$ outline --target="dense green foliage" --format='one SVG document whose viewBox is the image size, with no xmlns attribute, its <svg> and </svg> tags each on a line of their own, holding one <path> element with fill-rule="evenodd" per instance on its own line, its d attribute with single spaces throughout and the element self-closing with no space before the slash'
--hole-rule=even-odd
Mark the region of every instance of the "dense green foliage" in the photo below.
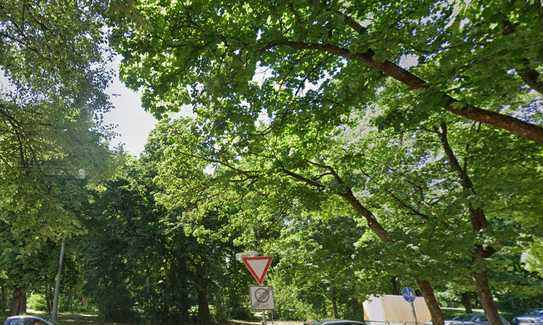
<svg viewBox="0 0 543 325">
<path fill-rule="evenodd" d="M 82 204 L 87 200 L 86 184 L 95 182 L 107 176 L 110 152 L 107 147 L 108 130 L 98 123 L 101 116 L 111 106 L 105 90 L 111 76 L 107 67 L 107 48 L 103 14 L 105 9 L 98 2 L 86 1 L 82 2 L 48 3 L 21 1 L 11 1 L 0 4 L 0 71 L 2 82 L 0 97 L 0 223 L 2 242 L 0 264 L 2 295 L 2 312 L 7 304 L 7 291 L 12 290 L 11 313 L 22 313 L 26 307 L 26 295 L 31 290 L 41 292 L 50 299 L 60 240 L 81 234 L 84 230 L 80 221 Z M 71 277 L 66 277 L 66 287 L 70 288 Z M 72 265 L 67 257 L 66 270 L 70 270 Z"/>
<path fill-rule="evenodd" d="M 67 243 L 60 309 L 96 309 L 105 320 L 169 324 L 190 323 L 209 324 L 235 318 L 252 319 L 246 288 L 253 282 L 235 254 L 251 250 L 275 257 L 267 282 L 274 287 L 277 317 L 287 319 L 330 318 L 363 318 L 362 301 L 374 294 L 398 294 L 400 287 L 413 286 L 425 298 L 435 324 L 443 324 L 442 306 L 483 308 L 492 325 L 497 325 L 497 311 L 510 315 L 540 305 L 543 298 L 543 206 L 540 202 L 543 195 L 543 75 L 543 5 L 538 1 L 495 0 L 489 1 L 256 1 L 84 1 L 56 2 L 15 1 L 0 5 L 0 71 L 3 75 L 0 102 L 0 305 L 20 314 L 25 308 L 25 298 L 34 292 L 34 303 L 50 311 L 60 241 Z M 101 115 L 112 107 L 105 90 L 112 76 L 109 66 L 113 50 L 122 56 L 121 77 L 129 87 L 141 91 L 143 106 L 160 120 L 141 156 L 136 159 L 121 151 L 108 149 L 111 134 Z M 190 107 L 191 118 L 172 114 Z"/>
</svg>

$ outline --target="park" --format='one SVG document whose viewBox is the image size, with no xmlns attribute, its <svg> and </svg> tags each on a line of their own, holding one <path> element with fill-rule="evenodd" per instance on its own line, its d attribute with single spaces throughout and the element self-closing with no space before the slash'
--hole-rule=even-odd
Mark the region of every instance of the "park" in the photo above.
<svg viewBox="0 0 543 325">
<path fill-rule="evenodd" d="M 0 322 L 10 325 L 31 324 L 272 324 L 333 324 L 322 320 L 353 321 L 334 324 L 473 325 L 543 325 L 543 1 L 537 0 L 91 0 L 0 0 Z"/>
</svg>

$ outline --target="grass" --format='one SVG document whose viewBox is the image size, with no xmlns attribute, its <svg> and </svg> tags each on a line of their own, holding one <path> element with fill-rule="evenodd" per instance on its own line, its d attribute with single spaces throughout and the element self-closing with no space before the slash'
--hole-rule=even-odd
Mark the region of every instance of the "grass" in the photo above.
<svg viewBox="0 0 543 325">
<path fill-rule="evenodd" d="M 132 325 L 128 323 L 117 323 L 105 322 L 101 320 L 99 316 L 95 314 L 85 313 L 60 313 L 59 318 L 57 322 L 60 325 Z M 39 316 L 44 318 L 49 319 L 49 316 L 45 312 L 33 310 L 28 310 L 28 314 L 33 315 Z"/>
</svg>

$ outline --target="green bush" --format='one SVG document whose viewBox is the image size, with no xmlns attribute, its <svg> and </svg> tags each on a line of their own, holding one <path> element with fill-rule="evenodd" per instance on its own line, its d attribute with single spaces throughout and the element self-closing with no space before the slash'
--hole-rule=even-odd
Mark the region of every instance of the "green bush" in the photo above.
<svg viewBox="0 0 543 325">
<path fill-rule="evenodd" d="M 47 311 L 47 303 L 45 298 L 44 295 L 36 293 L 32 293 L 29 298 L 28 301 L 28 307 L 31 309 L 41 311 Z"/>
</svg>

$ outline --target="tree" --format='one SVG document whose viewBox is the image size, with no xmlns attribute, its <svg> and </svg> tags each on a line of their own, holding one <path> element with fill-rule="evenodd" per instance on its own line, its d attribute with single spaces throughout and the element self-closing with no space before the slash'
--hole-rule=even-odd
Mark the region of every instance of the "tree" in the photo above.
<svg viewBox="0 0 543 325">
<path fill-rule="evenodd" d="M 420 104 L 404 110 L 421 121 L 435 115 L 446 118 L 445 111 L 472 121 L 505 130 L 521 137 L 543 143 L 543 131 L 538 119 L 530 116 L 518 117 L 504 112 L 503 107 L 513 114 L 536 104 L 536 99 L 522 97 L 528 93 L 527 87 L 536 88 L 542 48 L 538 43 L 540 19 L 540 3 L 471 2 L 467 5 L 437 1 L 414 2 L 406 1 L 360 1 L 355 3 L 302 1 L 295 4 L 288 1 L 273 2 L 259 1 L 251 2 L 226 2 L 160 4 L 155 2 L 142 3 L 131 8 L 131 20 L 123 19 L 115 28 L 113 42 L 124 58 L 122 70 L 124 78 L 131 87 L 144 90 L 144 106 L 158 115 L 171 111 L 177 111 L 182 104 L 193 104 L 197 111 L 208 117 L 214 116 L 248 128 L 262 111 L 275 121 L 285 114 L 314 114 L 320 118 L 335 121 L 329 112 L 339 116 L 364 109 L 367 104 L 378 101 L 382 92 L 392 87 L 402 96 L 410 93 Z M 301 111 L 293 111 L 275 106 L 257 105 L 259 100 L 280 95 L 278 88 L 309 101 L 321 101 L 326 110 L 318 111 L 310 106 Z M 406 112 L 390 112 L 398 120 Z M 494 64 L 488 65 L 488 57 L 492 58 Z"/>
<path fill-rule="evenodd" d="M 110 72 L 106 66 L 110 53 L 106 43 L 105 22 L 103 16 L 107 8 L 102 2 L 93 0 L 85 1 L 70 1 L 63 3 L 35 3 L 17 0 L 0 5 L 0 51 L 3 55 L 0 59 L 0 67 L 14 89 L 19 94 L 24 93 L 26 101 L 40 101 L 46 98 L 59 105 L 55 108 L 62 110 L 69 107 L 90 107 L 98 116 L 112 107 L 104 91 L 110 81 Z M 6 116 L 2 104 L 1 113 L 3 120 Z"/>
<path fill-rule="evenodd" d="M 221 152 L 228 144 L 248 150 L 266 134 L 281 134 L 295 123 L 296 133 L 311 130 L 306 125 L 342 127 L 352 114 L 365 114 L 380 127 L 408 131 L 413 128 L 441 125 L 450 118 L 439 109 L 543 143 L 543 134 L 539 125 L 539 97 L 529 90 L 538 90 L 537 79 L 541 47 L 533 45 L 538 33 L 531 27 L 539 21 L 540 4 L 471 3 L 467 5 L 453 5 L 443 2 L 419 3 L 405 2 L 385 3 L 368 1 L 350 5 L 339 3 L 274 3 L 184 4 L 136 6 L 132 23 L 117 26 L 117 33 L 131 37 L 116 40 L 118 48 L 125 57 L 123 68 L 125 79 L 133 88 L 143 88 L 146 107 L 158 115 L 176 110 L 183 104 L 192 104 L 199 117 L 200 128 Z M 489 318 L 493 324 L 498 324 L 497 310 L 494 306 L 484 262 L 493 248 L 480 244 L 476 239 L 473 245 L 478 251 L 473 260 L 479 292 Z M 341 186 L 350 187 L 332 165 L 315 159 L 300 162 L 315 171 L 309 175 L 283 167 L 289 176 L 315 189 L 325 189 L 327 184 L 320 183 L 321 178 L 331 177 Z M 441 127 L 441 142 L 451 167 L 459 176 L 463 185 L 460 196 L 476 191 L 468 171 L 454 161 L 459 160 L 447 144 L 446 130 Z M 349 190 L 341 194 L 361 216 L 365 216 L 371 229 L 383 240 L 389 240 L 389 235 L 374 217 L 374 213 Z M 487 231 L 486 210 L 469 198 L 463 203 L 455 201 L 455 209 L 467 208 L 475 234 Z M 258 119 L 270 122 L 267 128 L 257 129 Z M 389 31 L 390 20 L 396 23 L 398 30 Z M 487 64 L 486 57 L 493 57 L 494 67 Z M 494 136 L 507 138 L 507 133 L 496 132 Z M 290 162 L 274 159 L 287 167 Z M 505 114 L 505 110 L 512 112 L 520 118 Z"/>
<path fill-rule="evenodd" d="M 107 157 L 108 151 L 105 141 L 108 131 L 97 123 L 101 118 L 101 114 L 109 109 L 111 105 L 105 91 L 111 76 L 106 66 L 110 53 L 106 46 L 103 13 L 106 8 L 101 3 L 93 1 L 54 3 L 32 3 L 25 1 L 16 1 L 0 5 L 0 69 L 3 75 L 3 86 L 0 92 L 0 170 L 0 183 L 4 189 L 0 195 L 0 221 L 7 224 L 18 249 L 18 256 L 27 256 L 33 250 L 39 250 L 46 246 L 75 234 L 81 230 L 78 218 L 79 209 L 86 196 L 76 177 L 88 177 L 89 182 L 96 180 L 108 169 Z M 25 287 L 14 289 L 19 292 L 17 313 L 24 311 Z M 6 263 L 11 269 L 11 279 L 15 282 L 16 267 L 14 263 Z M 37 276 L 36 271 L 28 270 L 28 276 Z"/>
<path fill-rule="evenodd" d="M 172 123 L 169 135 L 174 135 L 173 144 L 167 151 L 172 158 L 164 161 L 164 184 L 176 192 L 193 193 L 198 192 L 204 198 L 213 193 L 224 193 L 225 181 L 241 189 L 244 203 L 254 198 L 257 209 L 270 218 L 270 222 L 280 224 L 286 222 L 275 211 L 285 205 L 269 199 L 279 200 L 287 198 L 290 202 L 294 197 L 304 204 L 316 208 L 323 202 L 339 199 L 338 208 L 363 220 L 374 235 L 374 239 L 385 244 L 385 248 L 391 253 L 397 251 L 399 262 L 396 267 L 408 268 L 406 251 L 401 249 L 409 239 L 395 229 L 387 230 L 384 225 L 394 225 L 394 216 L 384 210 L 383 218 L 378 218 L 355 193 L 363 192 L 365 175 L 352 168 L 356 163 L 357 155 L 342 150 L 346 147 L 338 145 L 342 141 L 331 137 L 334 131 L 319 130 L 322 133 L 306 132 L 314 126 L 308 126 L 303 130 L 294 130 L 287 128 L 284 134 L 276 137 L 268 136 L 260 142 L 255 141 L 249 148 L 232 146 L 228 142 L 216 143 L 209 143 L 200 137 L 195 124 L 185 118 Z M 416 263 L 412 267 L 413 274 L 422 291 L 435 319 L 443 318 L 430 282 L 424 277 L 440 278 L 429 271 L 428 266 L 421 263 Z M 207 164 L 224 167 L 224 173 L 217 173 L 204 184 L 193 181 L 192 172 L 179 174 L 174 166 L 198 166 L 201 172 Z M 425 258 L 424 254 L 411 250 L 412 258 Z M 271 206 L 262 202 L 262 195 L 275 204 Z M 243 205 L 242 210 L 251 211 L 256 211 Z M 238 149 L 245 152 L 240 158 Z M 181 202 L 170 198 L 168 201 Z M 383 249 L 382 245 L 377 249 Z"/>
<path fill-rule="evenodd" d="M 162 183 L 158 181 L 161 160 L 167 148 L 167 137 L 156 131 L 139 161 L 117 157 L 124 162 L 114 177 L 102 183 L 93 194 L 93 198 L 87 208 L 85 227 L 89 231 L 83 238 L 80 248 L 87 280 L 86 292 L 98 306 L 101 314 L 108 320 L 144 319 L 165 324 L 191 323 L 196 320 L 200 324 L 208 324 L 228 318 L 232 315 L 248 314 L 240 301 L 242 286 L 242 266 L 234 260 L 236 251 L 233 242 L 237 232 L 229 232 L 229 226 L 220 210 L 209 205 L 203 214 L 196 213 L 186 200 L 177 193 L 175 201 L 168 201 L 162 188 Z M 198 308 L 196 319 L 192 315 L 191 308 Z M 192 181 L 197 182 L 198 178 L 193 176 Z"/>
<path fill-rule="evenodd" d="M 520 215 L 525 209 L 521 202 L 528 204 L 534 200 L 537 177 L 527 181 L 526 175 L 537 174 L 539 150 L 538 145 L 504 136 L 501 141 L 496 141 L 493 130 L 454 124 L 454 146 L 462 148 L 462 166 L 457 162 L 464 172 L 473 172 L 477 180 L 471 183 L 485 191 L 476 195 L 466 190 L 463 177 L 459 177 L 449 154 L 443 151 L 452 151 L 449 133 L 445 146 L 443 129 L 433 130 L 425 127 L 396 134 L 391 131 L 374 132 L 364 126 L 356 116 L 351 124 L 362 128 L 366 134 L 362 140 L 357 136 L 359 130 L 346 128 L 341 131 L 328 128 L 317 122 L 300 127 L 295 123 L 283 123 L 282 128 L 265 134 L 256 132 L 250 142 L 242 142 L 238 137 L 205 138 L 207 130 L 199 130 L 196 121 L 180 120 L 164 124 L 171 143 L 167 151 L 171 159 L 163 161 L 165 191 L 182 189 L 188 199 L 193 192 L 202 193 L 202 198 L 216 195 L 232 187 L 241 191 L 245 204 L 242 208 L 269 218 L 270 222 L 284 224 L 289 222 L 275 214 L 296 202 L 318 211 L 332 202 L 337 213 L 355 213 L 356 218 L 368 221 L 369 227 L 386 245 L 377 245 L 372 248 L 381 252 L 382 268 L 409 275 L 403 281 L 415 281 L 423 277 L 431 278 L 440 286 L 456 281 L 466 284 L 465 272 L 487 272 L 484 260 L 473 261 L 473 255 L 478 249 L 497 250 L 514 234 L 514 221 L 528 233 L 533 233 L 531 213 Z M 213 166 L 213 177 L 204 183 L 193 183 L 192 172 L 177 173 L 175 166 L 187 166 L 187 171 L 194 166 L 200 171 Z M 473 228 L 473 207 L 485 208 L 487 226 L 484 230 Z M 482 282 L 476 277 L 472 287 L 490 292 L 488 280 Z M 512 162 L 509 157 L 519 156 L 520 151 L 533 158 L 528 162 Z M 514 198 L 520 204 L 514 207 L 507 203 Z M 489 314 L 498 312 L 494 306 L 487 308 Z M 407 261 L 419 260 L 418 264 L 406 266 Z M 500 178 L 496 179 L 495 170 L 501 170 Z M 246 205 L 250 200 L 255 200 L 254 204 Z M 473 132 L 478 140 L 473 142 Z"/>
<path fill-rule="evenodd" d="M 248 245 L 254 243 L 254 233 L 247 234 L 247 224 L 241 219 L 232 217 L 240 212 L 240 203 L 243 198 L 226 186 L 212 186 L 218 179 L 210 175 L 212 167 L 206 161 L 190 155 L 180 158 L 176 151 L 191 149 L 184 147 L 185 140 L 190 142 L 197 139 L 196 134 L 192 134 L 181 124 L 170 123 L 163 121 L 152 134 L 143 160 L 158 172 L 154 181 L 159 189 L 156 193 L 156 200 L 177 218 L 171 222 L 172 227 L 182 229 L 188 241 L 185 245 L 191 248 L 188 257 L 188 270 L 190 281 L 197 293 L 199 323 L 206 324 L 212 320 L 208 305 L 213 304 L 215 308 L 215 321 L 224 321 L 230 317 L 248 317 L 248 310 L 244 303 L 245 291 L 240 291 L 248 279 L 244 274 L 243 266 L 235 260 L 235 255 L 241 250 L 256 247 Z M 192 145 L 199 146 L 199 142 L 193 141 Z"/>
<path fill-rule="evenodd" d="M 367 274 L 364 266 L 367 256 L 356 248 L 355 244 L 363 235 L 363 231 L 351 217 L 341 217 L 327 216 L 318 212 L 311 216 L 304 216 L 300 218 L 293 214 L 288 217 L 288 226 L 283 229 L 280 237 L 269 242 L 276 260 L 272 281 L 279 309 L 277 313 L 287 319 L 289 315 L 301 318 L 313 313 L 313 318 L 335 318 L 362 319 L 361 303 L 363 298 L 373 292 L 363 290 L 364 284 L 357 275 L 363 272 Z M 310 311 L 301 317 L 296 314 L 289 311 L 289 307 L 296 307 L 295 301 L 299 301 L 310 307 Z"/>
</svg>

